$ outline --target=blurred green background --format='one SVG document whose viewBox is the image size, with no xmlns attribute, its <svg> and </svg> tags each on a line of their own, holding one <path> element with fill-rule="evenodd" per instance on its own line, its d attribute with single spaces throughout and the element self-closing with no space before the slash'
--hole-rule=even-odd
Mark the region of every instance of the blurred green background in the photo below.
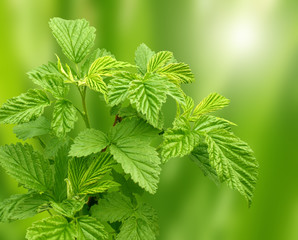
<svg viewBox="0 0 298 240">
<path fill-rule="evenodd" d="M 196 76 L 196 82 L 183 88 L 197 102 L 211 92 L 215 91 L 231 99 L 231 106 L 221 111 L 220 115 L 238 124 L 234 131 L 253 148 L 260 163 L 259 179 L 252 207 L 248 209 L 246 202 L 239 194 L 223 186 L 219 188 L 206 178 L 194 164 L 187 159 L 174 159 L 167 164 L 162 172 L 159 190 L 155 196 L 144 196 L 159 212 L 161 232 L 160 240 L 282 240 L 298 240 L 298 234 L 298 105 L 298 1 L 276 0 L 182 0 L 84 0 L 0 0 L 0 105 L 7 99 L 24 92 L 32 86 L 25 73 L 34 67 L 55 59 L 54 53 L 60 51 L 48 27 L 49 18 L 56 16 L 69 19 L 86 18 L 97 28 L 97 46 L 106 48 L 116 55 L 119 60 L 133 61 L 134 51 L 139 44 L 144 42 L 154 50 L 168 50 L 173 51 L 177 59 L 189 63 Z M 38 217 L 10 224 L 0 224 L 0 240 L 15 240 L 24 239 L 25 229 Z M 92 117 L 92 123 L 99 128 L 110 126 L 111 122 L 106 109 L 102 107 L 98 97 L 91 94 L 89 105 Z M 13 180 L 0 169 L 0 200 L 21 191 Z M 16 141 L 11 126 L 0 126 L 0 145 Z"/>
</svg>

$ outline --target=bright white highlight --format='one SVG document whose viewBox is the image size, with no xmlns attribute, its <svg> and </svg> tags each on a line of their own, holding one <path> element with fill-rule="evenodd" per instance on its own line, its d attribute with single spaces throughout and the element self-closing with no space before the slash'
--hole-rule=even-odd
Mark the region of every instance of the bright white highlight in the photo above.
<svg viewBox="0 0 298 240">
<path fill-rule="evenodd" d="M 255 51 L 258 45 L 258 27 L 253 21 L 249 21 L 247 20 L 245 21 L 241 21 L 239 22 L 235 21 L 235 23 L 228 27 L 226 37 L 225 35 L 225 40 L 227 47 L 235 52 L 242 53 L 247 53 L 253 51 Z"/>
</svg>

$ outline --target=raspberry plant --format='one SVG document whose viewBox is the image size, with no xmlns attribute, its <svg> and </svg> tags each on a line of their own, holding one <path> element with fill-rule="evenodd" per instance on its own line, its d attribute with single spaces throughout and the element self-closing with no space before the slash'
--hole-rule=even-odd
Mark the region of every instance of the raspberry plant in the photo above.
<svg viewBox="0 0 298 240">
<path fill-rule="evenodd" d="M 232 122 L 209 114 L 229 105 L 229 100 L 216 93 L 212 93 L 195 106 L 194 101 L 182 91 L 181 85 L 190 83 L 195 79 L 189 65 L 177 61 L 169 51 L 154 52 L 143 43 L 135 51 L 135 65 L 117 60 L 111 53 L 104 49 L 91 50 L 95 39 L 95 29 L 85 20 L 65 20 L 58 18 L 52 18 L 49 24 L 53 34 L 70 64 L 62 63 L 58 55 L 56 63 L 50 62 L 29 72 L 29 78 L 39 87 L 6 101 L 0 109 L 0 124 L 16 124 L 14 132 L 21 142 L 0 147 L 0 163 L 9 175 L 17 180 L 20 186 L 26 189 L 28 193 L 13 195 L 0 204 L 0 222 L 9 222 L 30 217 L 47 210 L 50 216 L 34 223 L 27 231 L 26 238 L 30 240 L 79 239 L 155 240 L 159 231 L 157 213 L 152 207 L 142 201 L 140 197 L 144 191 L 154 194 L 157 190 L 162 165 L 172 158 L 189 156 L 207 176 L 217 183 L 225 182 L 230 187 L 237 190 L 251 203 L 257 177 L 258 164 L 249 146 L 233 134 L 231 130 Z M 107 131 L 94 130 L 90 124 L 86 104 L 86 95 L 89 90 L 97 92 L 111 109 L 111 114 L 115 116 L 115 121 Z M 177 104 L 177 111 L 171 127 L 165 128 L 162 107 L 169 95 Z M 83 118 L 86 128 L 73 139 L 69 134 L 78 119 L 77 114 Z M 77 106 L 67 98 L 71 86 L 80 93 L 82 106 Z M 44 109 L 52 105 L 53 109 L 44 113 Z M 28 138 L 32 144 L 36 140 L 35 148 L 27 142 Z"/>
</svg>

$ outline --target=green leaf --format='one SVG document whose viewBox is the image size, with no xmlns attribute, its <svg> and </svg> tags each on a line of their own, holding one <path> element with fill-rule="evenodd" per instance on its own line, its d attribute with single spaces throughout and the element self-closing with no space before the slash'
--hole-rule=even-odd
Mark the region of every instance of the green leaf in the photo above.
<svg viewBox="0 0 298 240">
<path fill-rule="evenodd" d="M 35 216 L 39 211 L 39 207 L 44 204 L 48 202 L 47 201 L 42 195 L 31 193 L 27 193 L 29 194 L 25 194 L 13 195 L 9 198 L 0 203 L 0 222 L 9 222 L 17 220 L 24 219 Z"/>
<path fill-rule="evenodd" d="M 194 75 L 189 67 L 190 66 L 184 63 L 171 63 L 167 65 L 158 69 L 157 72 L 159 74 L 171 80 L 176 83 L 190 83 L 194 81 Z"/>
<path fill-rule="evenodd" d="M 112 80 L 110 82 L 108 86 L 108 93 L 109 105 L 114 106 L 121 103 L 122 102 L 127 98 L 129 94 L 129 90 L 130 82 L 138 77 L 135 76 L 137 75 L 127 72 L 123 72 L 116 74 Z"/>
<path fill-rule="evenodd" d="M 104 230 L 104 226 L 96 219 L 92 217 L 88 216 L 84 216 L 77 218 L 77 225 L 78 235 L 78 239 L 83 240 L 93 240 L 108 239 L 108 233 Z"/>
<path fill-rule="evenodd" d="M 173 53 L 168 51 L 160 51 L 152 56 L 148 63 L 147 67 L 147 71 L 149 72 L 153 72 L 157 71 L 166 64 L 173 59 Z"/>
<path fill-rule="evenodd" d="M 96 59 L 91 65 L 88 72 L 88 77 L 91 77 L 99 75 L 100 76 L 111 76 L 124 68 L 128 67 L 132 67 L 134 66 L 130 64 L 125 62 L 118 61 L 114 58 L 110 56 L 104 56 Z"/>
<path fill-rule="evenodd" d="M 157 211 L 151 206 L 150 205 L 145 203 L 140 207 L 137 209 L 137 213 L 139 217 L 146 221 L 147 223 L 155 234 L 155 235 L 159 235 L 159 228 Z"/>
<path fill-rule="evenodd" d="M 69 155 L 72 156 L 76 156 L 78 157 L 90 155 L 90 154 L 99 152 L 106 147 L 109 143 L 109 141 L 105 133 L 95 129 L 87 129 L 79 133 L 79 135 L 75 138 L 74 143 L 71 147 L 71 149 Z"/>
<path fill-rule="evenodd" d="M 103 192 L 112 187 L 118 186 L 118 184 L 110 180 L 101 179 L 108 173 L 109 173 L 114 163 L 112 156 L 108 153 L 102 153 L 97 157 L 92 162 L 88 167 L 85 159 L 74 159 L 70 161 L 68 177 L 68 185 L 71 192 L 75 195 L 93 194 Z"/>
<path fill-rule="evenodd" d="M 92 63 L 97 59 L 101 57 L 108 56 L 114 57 L 110 52 L 105 49 L 96 49 L 91 53 L 83 64 L 81 68 L 82 70 L 82 76 L 84 76 L 88 74 L 88 71 Z"/>
<path fill-rule="evenodd" d="M 219 185 L 220 181 L 219 180 L 216 172 L 214 168 L 210 165 L 209 154 L 207 150 L 208 146 L 205 142 L 206 141 L 201 141 L 199 145 L 196 147 L 195 147 L 190 156 L 191 156 L 191 158 L 199 167 L 202 171 L 204 175 L 210 179 L 218 185 Z"/>
<path fill-rule="evenodd" d="M 57 66 L 55 63 L 49 62 L 48 65 L 42 65 L 27 73 L 29 77 L 33 82 L 34 83 L 52 94 L 55 98 L 59 98 L 64 97 L 66 96 L 69 90 L 69 87 L 64 83 L 64 79 L 65 77 L 61 74 L 57 68 Z"/>
<path fill-rule="evenodd" d="M 51 129 L 51 125 L 50 121 L 46 118 L 42 116 L 37 119 L 33 121 L 26 123 L 21 124 L 16 126 L 13 128 L 13 132 L 16 134 L 17 138 L 24 140 L 35 137 L 45 135 L 49 133 Z"/>
<path fill-rule="evenodd" d="M 68 158 L 69 147 L 68 143 L 64 143 L 64 145 L 59 148 L 57 152 L 54 156 L 54 183 L 53 192 L 55 199 L 56 202 L 60 202 L 65 199 L 67 198 L 67 187 L 65 179 L 66 181 L 68 171 L 68 167 L 69 157 Z"/>
<path fill-rule="evenodd" d="M 120 230 L 120 232 L 117 237 L 116 240 L 126 240 L 130 239 L 137 240 L 155 240 L 156 238 L 155 234 L 146 221 L 141 218 L 130 217 L 127 221 L 125 221 Z"/>
<path fill-rule="evenodd" d="M 110 150 L 116 161 L 121 164 L 126 174 L 130 174 L 133 181 L 139 184 L 143 188 L 152 194 L 156 191 L 159 180 L 159 175 L 161 170 L 159 166 L 160 160 L 156 151 L 150 144 L 151 138 L 157 133 L 151 127 L 144 123 L 144 121 L 132 118 L 132 120 L 125 120 L 111 129 L 109 136 L 111 144 Z"/>
<path fill-rule="evenodd" d="M 175 128 L 167 129 L 165 132 L 163 136 L 164 142 L 163 140 L 162 147 L 162 152 L 161 154 L 164 162 L 168 160 L 169 158 L 178 157 L 182 157 L 186 155 L 190 154 L 193 149 L 198 143 L 198 139 L 197 135 L 194 131 L 193 132 L 189 123 L 186 119 L 182 118 L 181 118 L 178 125 L 177 119 L 176 122 L 176 126 L 173 127 Z"/>
<path fill-rule="evenodd" d="M 74 222 L 68 222 L 64 217 L 58 216 L 53 216 L 43 220 L 35 222 L 31 227 L 27 229 L 26 239 L 30 240 L 74 240 L 77 234 L 76 228 Z"/>
<path fill-rule="evenodd" d="M 228 131 L 231 131 L 231 125 L 235 125 L 234 124 L 225 119 L 209 115 L 202 115 L 197 118 L 194 124 L 194 131 L 198 133 L 204 133 L 209 132 L 220 129 L 224 129 Z"/>
<path fill-rule="evenodd" d="M 148 124 L 143 120 L 139 118 L 134 117 L 132 118 L 128 118 L 123 120 L 118 124 L 112 128 L 110 130 L 109 134 L 109 138 L 116 142 L 121 139 L 124 139 L 128 137 L 133 137 L 140 140 L 147 141 L 153 138 L 154 137 L 158 136 L 158 130 L 154 129 L 151 125 Z"/>
<path fill-rule="evenodd" d="M 108 194 L 102 199 L 100 199 L 98 205 L 94 205 L 91 209 L 91 212 L 92 216 L 98 218 L 103 221 L 108 221 L 112 223 L 118 221 L 123 221 L 131 216 L 134 212 L 134 207 L 131 202 L 131 200 L 127 197 L 118 192 L 113 192 Z"/>
<path fill-rule="evenodd" d="M 21 123 L 28 122 L 40 116 L 43 112 L 45 107 L 50 105 L 50 101 L 44 91 L 40 90 L 29 90 L 28 92 L 20 95 L 21 96 L 11 98 L 4 103 L 0 109 L 0 123 L 13 124 L 17 124 Z"/>
<path fill-rule="evenodd" d="M 139 70 L 141 74 L 145 75 L 145 74 L 147 71 L 147 66 L 149 61 L 154 54 L 154 52 L 147 46 L 143 43 L 137 48 L 137 49 L 135 52 L 135 62 L 138 67 Z"/>
<path fill-rule="evenodd" d="M 230 100 L 216 93 L 211 93 L 199 103 L 196 107 L 193 112 L 193 116 L 195 117 L 199 117 L 200 115 L 219 110 L 225 107 L 229 104 Z"/>
<path fill-rule="evenodd" d="M 75 63 L 80 63 L 85 57 L 88 54 L 94 43 L 95 37 L 95 31 L 96 31 L 94 27 L 90 27 L 88 22 L 84 19 L 72 20 L 66 20 L 59 18 L 52 18 L 49 23 L 49 25 L 53 32 L 53 34 L 61 48 L 63 52 L 68 59 Z"/>
<path fill-rule="evenodd" d="M 173 83 L 168 81 L 167 83 L 166 81 L 167 89 L 168 89 L 167 94 L 173 98 L 177 102 L 182 105 L 184 105 L 186 104 L 185 99 L 185 95 L 183 91 L 180 87 L 180 86 L 177 85 Z"/>
<path fill-rule="evenodd" d="M 56 63 L 52 62 L 48 62 L 48 65 L 44 64 L 32 70 L 27 73 L 28 77 L 36 84 L 42 87 L 40 84 L 42 84 L 43 81 L 42 78 L 44 75 L 48 75 L 53 74 L 53 75 L 62 76 L 58 68 Z"/>
<path fill-rule="evenodd" d="M 237 137 L 232 133 L 225 130 L 218 130 L 206 134 L 206 142 L 208 145 L 208 150 L 210 161 L 211 166 L 215 169 L 219 178 L 223 182 L 227 182 L 228 186 L 239 191 L 248 201 L 250 205 L 252 198 L 254 189 L 257 178 L 258 163 L 257 162 L 250 147 L 244 142 Z"/>
<path fill-rule="evenodd" d="M 60 214 L 66 217 L 73 218 L 75 214 L 76 213 L 82 209 L 85 202 L 81 200 L 77 199 L 67 199 L 60 203 L 55 202 L 51 202 L 51 205 L 56 213 Z"/>
<path fill-rule="evenodd" d="M 159 123 L 160 112 L 162 105 L 166 100 L 167 86 L 164 79 L 159 77 L 160 76 L 150 74 L 146 74 L 144 78 L 142 79 L 133 80 L 130 85 L 130 96 L 129 96 L 131 104 L 135 104 L 137 111 L 145 115 L 147 121 L 155 127 L 157 127 Z"/>
<path fill-rule="evenodd" d="M 57 100 L 54 107 L 52 123 L 52 127 L 57 136 L 62 137 L 60 136 L 65 136 L 66 133 L 70 131 L 74 128 L 74 125 L 78 118 L 77 117 L 77 111 L 73 104 L 69 101 L 65 99 L 59 99 L 61 100 Z"/>
<path fill-rule="evenodd" d="M 85 84 L 92 90 L 99 92 L 103 94 L 106 99 L 107 95 L 107 88 L 106 83 L 105 83 L 100 75 L 91 75 L 90 77 L 86 77 L 84 81 L 85 81 Z"/>
<path fill-rule="evenodd" d="M 147 191 L 154 195 L 157 189 L 157 185 L 159 181 L 159 175 L 161 170 L 159 166 L 160 160 L 156 151 L 155 148 L 151 147 L 148 142 L 137 139 L 139 138 L 129 137 L 120 139 L 115 142 L 113 140 L 110 149 L 110 150 L 114 157 L 117 162 L 121 164 L 123 169 L 124 169 L 125 173 L 130 174 L 132 179 Z"/>
<path fill-rule="evenodd" d="M 49 189 L 53 185 L 52 173 L 48 159 L 47 161 L 44 157 L 37 152 L 34 151 L 32 146 L 28 144 L 17 143 L 16 145 L 7 145 L 0 147 L 0 163 L 7 173 L 13 177 L 19 182 L 29 188 L 38 191 L 43 192 Z"/>
<path fill-rule="evenodd" d="M 56 136 L 49 135 L 44 141 L 45 141 L 46 146 L 43 153 L 44 153 L 45 158 L 51 159 L 55 157 L 58 154 L 59 150 L 63 148 L 64 146 L 69 144 L 69 137 L 65 136 L 60 138 Z"/>
</svg>

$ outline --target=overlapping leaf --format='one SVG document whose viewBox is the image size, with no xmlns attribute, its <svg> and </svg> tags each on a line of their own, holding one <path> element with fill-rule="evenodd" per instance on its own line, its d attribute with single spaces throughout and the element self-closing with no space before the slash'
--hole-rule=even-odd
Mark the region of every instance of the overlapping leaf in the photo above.
<svg viewBox="0 0 298 240">
<path fill-rule="evenodd" d="M 84 19 L 74 20 L 66 20 L 59 18 L 52 18 L 49 23 L 49 25 L 53 32 L 53 34 L 61 48 L 63 52 L 68 58 L 70 60 L 75 63 L 80 63 L 85 57 L 88 54 L 94 43 L 95 37 L 95 28 L 89 26 L 89 22 Z"/>
<path fill-rule="evenodd" d="M 87 129 L 83 131 L 75 138 L 74 143 L 71 147 L 70 153 L 70 156 L 75 156 L 79 157 L 83 156 L 87 156 L 93 153 L 97 153 L 99 152 L 106 147 L 109 143 L 109 141 L 105 133 L 95 129 Z"/>
<path fill-rule="evenodd" d="M 176 83 L 190 83 L 194 81 L 194 75 L 189 67 L 190 66 L 184 63 L 171 63 L 167 65 L 162 67 L 157 70 L 157 73 L 171 80 Z"/>
<path fill-rule="evenodd" d="M 69 101 L 64 99 L 59 99 L 61 100 L 57 100 L 54 107 L 52 123 L 51 125 L 57 136 L 63 136 L 74 128 L 74 125 L 78 118 L 77 117 L 77 111 L 73 104 Z"/>
<path fill-rule="evenodd" d="M 138 77 L 134 74 L 127 72 L 123 72 L 115 75 L 108 86 L 108 93 L 109 105 L 114 106 L 121 103 L 122 102 L 127 98 L 129 94 L 129 90 L 130 82 L 137 78 Z"/>
<path fill-rule="evenodd" d="M 250 205 L 252 198 L 254 189 L 257 178 L 257 173 L 258 165 L 256 160 L 251 149 L 247 144 L 237 137 L 232 133 L 225 130 L 217 130 L 206 134 L 206 141 L 208 145 L 208 151 L 210 159 L 210 163 L 213 168 L 215 168 L 218 176 L 221 181 L 227 182 L 228 186 L 239 191 L 248 201 Z"/>
<path fill-rule="evenodd" d="M 116 240 L 125 240 L 129 239 L 140 240 L 155 240 L 156 238 L 155 234 L 148 223 L 144 220 L 141 218 L 130 217 L 127 221 L 125 221 L 120 230 L 120 232 L 117 236 Z"/>
<path fill-rule="evenodd" d="M 76 213 L 82 209 L 85 203 L 83 200 L 79 199 L 65 199 L 65 200 L 59 203 L 55 202 L 51 202 L 51 205 L 55 212 L 64 216 L 71 218 L 73 218 L 75 214 Z"/>
<path fill-rule="evenodd" d="M 104 227 L 101 222 L 94 218 L 89 216 L 83 216 L 78 218 L 77 219 L 77 223 L 78 239 L 83 240 L 99 240 L 108 239 L 108 234 L 104 229 Z"/>
<path fill-rule="evenodd" d="M 29 90 L 28 92 L 20 95 L 21 96 L 11 98 L 4 103 L 0 109 L 0 123 L 13 124 L 17 124 L 27 122 L 36 118 L 40 116 L 43 112 L 45 107 L 50 105 L 50 101 L 44 91 L 40 90 Z"/>
<path fill-rule="evenodd" d="M 69 90 L 69 88 L 64 82 L 64 77 L 59 71 L 56 64 L 49 61 L 48 65 L 43 65 L 29 72 L 28 73 L 29 78 L 37 85 L 49 92 L 56 98 L 61 98 L 65 97 Z"/>
<path fill-rule="evenodd" d="M 147 71 L 149 72 L 153 72 L 157 71 L 166 64 L 170 61 L 171 61 L 173 57 L 173 53 L 168 51 L 160 51 L 152 56 L 149 61 L 147 67 Z"/>
<path fill-rule="evenodd" d="M 118 184 L 111 180 L 102 179 L 111 169 L 114 163 L 112 156 L 108 153 L 102 153 L 97 157 L 96 157 L 88 167 L 85 159 L 76 158 L 71 161 L 69 165 L 68 180 L 68 185 L 69 191 L 75 195 L 93 194 L 103 192 L 113 187 L 118 186 Z"/>
<path fill-rule="evenodd" d="M 22 145 L 20 142 L 15 145 L 7 145 L 0 147 L 0 163 L 7 173 L 13 177 L 19 182 L 31 189 L 38 191 L 43 192 L 49 189 L 53 185 L 52 173 L 48 159 L 47 161 L 44 157 L 37 152 L 34 151 L 31 145 L 27 144 Z"/>
<path fill-rule="evenodd" d="M 48 202 L 47 201 L 45 197 L 39 194 L 33 193 L 29 193 L 27 194 L 23 194 L 13 195 L 9 198 L 0 203 L 0 222 L 9 222 L 21 219 L 24 219 L 35 216 L 39 211 L 39 207 L 44 204 Z"/>
<path fill-rule="evenodd" d="M 92 212 L 92 216 L 93 216 L 102 220 L 103 221 L 115 222 L 118 221 L 123 221 L 131 216 L 134 212 L 134 207 L 131 202 L 131 200 L 127 197 L 118 192 L 112 192 L 114 193 L 110 193 L 102 199 L 100 200 L 98 205 L 93 206 L 91 210 Z"/>
<path fill-rule="evenodd" d="M 167 85 L 164 79 L 159 77 L 155 75 L 148 74 L 142 79 L 133 80 L 130 85 L 130 102 L 135 105 L 137 110 L 146 116 L 149 123 L 156 127 L 158 126 L 160 112 L 162 105 L 166 100 L 167 96 Z"/>
<path fill-rule="evenodd" d="M 147 66 L 149 61 L 154 54 L 154 53 L 148 46 L 143 43 L 137 48 L 137 49 L 135 52 L 135 62 L 138 67 L 140 73 L 144 75 L 147 71 Z"/>
<path fill-rule="evenodd" d="M 230 100 L 216 93 L 211 93 L 199 103 L 196 107 L 193 112 L 193 116 L 196 117 L 201 115 L 204 114 L 218 110 L 219 110 L 225 107 L 229 104 Z"/>
<path fill-rule="evenodd" d="M 41 136 L 47 134 L 51 131 L 51 125 L 50 121 L 46 118 L 42 116 L 37 119 L 33 121 L 26 123 L 21 124 L 14 127 L 13 131 L 19 139 L 25 140 L 29 138 L 32 138 L 37 136 Z"/>
<path fill-rule="evenodd" d="M 189 123 L 186 119 L 182 118 L 180 119 L 179 120 L 179 125 L 177 122 L 178 120 L 176 120 L 176 124 L 173 128 L 169 129 L 165 132 L 163 136 L 164 140 L 162 146 L 162 151 L 161 155 L 162 155 L 164 161 L 166 161 L 170 158 L 177 157 L 182 157 L 186 155 L 190 154 L 193 149 L 198 143 L 198 138 L 196 132 L 192 130 L 192 129 Z"/>
<path fill-rule="evenodd" d="M 126 173 L 131 175 L 131 178 L 143 188 L 152 194 L 156 191 L 159 180 L 159 175 L 161 170 L 159 166 L 160 160 L 156 151 L 153 147 L 150 146 L 150 139 L 145 140 L 139 137 L 142 131 L 149 133 L 146 127 L 142 127 L 135 131 L 131 130 L 129 134 L 127 131 L 126 136 L 122 134 L 125 133 L 126 126 L 129 126 L 129 130 L 133 127 L 127 122 L 120 123 L 117 129 L 113 128 L 109 135 L 111 143 L 110 150 L 116 161 L 121 164 L 125 172 Z M 138 122 L 135 122 L 137 127 Z"/>
<path fill-rule="evenodd" d="M 210 165 L 209 154 L 207 150 L 208 146 L 204 141 L 200 141 L 200 144 L 193 150 L 191 154 L 191 158 L 199 167 L 202 170 L 203 174 L 209 178 L 217 184 L 221 183 L 220 182 L 217 175 L 216 170 Z"/>
<path fill-rule="evenodd" d="M 77 235 L 77 232 L 76 227 L 74 222 L 68 222 L 64 217 L 60 216 L 53 216 L 33 223 L 32 227 L 28 228 L 26 235 L 26 238 L 29 240 L 62 240 L 74 240 Z"/>
</svg>

